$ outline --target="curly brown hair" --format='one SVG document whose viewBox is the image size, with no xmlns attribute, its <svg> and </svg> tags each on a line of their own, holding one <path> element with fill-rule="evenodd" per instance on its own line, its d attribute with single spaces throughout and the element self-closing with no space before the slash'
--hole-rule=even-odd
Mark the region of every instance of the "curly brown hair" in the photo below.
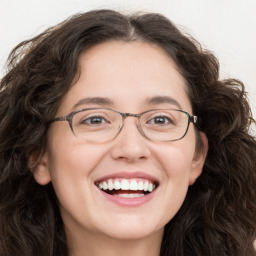
<svg viewBox="0 0 256 256">
<path fill-rule="evenodd" d="M 186 82 L 194 114 L 201 117 L 201 128 L 208 138 L 209 150 L 202 174 L 194 185 L 190 187 L 184 203 L 174 218 L 166 225 L 160 255 L 185 256 L 225 256 L 229 255 L 256 256 L 253 242 L 256 236 L 256 139 L 248 130 L 254 122 L 243 83 L 235 79 L 219 80 L 219 65 L 215 56 L 210 52 L 202 49 L 199 42 L 182 32 L 166 18 L 159 14 L 146 13 L 142 14 L 124 15 L 112 10 L 97 10 L 76 15 L 30 40 L 21 43 L 10 53 L 7 74 L 2 78 L 0 86 L 0 253 L 6 256 L 39 256 L 68 255 L 65 233 L 58 206 L 58 202 L 51 184 L 41 186 L 35 182 L 32 171 L 37 162 L 31 165 L 28 157 L 31 152 L 37 152 L 38 160 L 46 148 L 49 123 L 54 117 L 63 97 L 73 83 L 78 71 L 78 59 L 82 52 L 97 44 L 110 40 L 132 41 L 136 40 L 158 45 L 174 60 Z"/>
</svg>

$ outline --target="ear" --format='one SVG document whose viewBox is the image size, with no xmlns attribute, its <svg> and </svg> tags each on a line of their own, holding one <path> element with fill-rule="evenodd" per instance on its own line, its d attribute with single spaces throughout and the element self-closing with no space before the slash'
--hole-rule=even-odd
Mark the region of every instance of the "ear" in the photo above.
<svg viewBox="0 0 256 256">
<path fill-rule="evenodd" d="M 200 134 L 201 140 L 203 145 L 201 146 L 204 147 L 197 152 L 196 151 L 192 161 L 190 174 L 189 181 L 189 185 L 193 185 L 197 178 L 201 175 L 208 150 L 208 140 L 205 134 L 206 133 L 200 132 Z"/>
<path fill-rule="evenodd" d="M 42 154 L 38 151 L 34 151 L 30 154 L 29 159 L 29 165 L 33 172 L 33 175 L 36 182 L 41 185 L 46 185 L 51 181 L 51 177 L 49 169 L 48 155 L 46 151 L 44 154 Z"/>
</svg>

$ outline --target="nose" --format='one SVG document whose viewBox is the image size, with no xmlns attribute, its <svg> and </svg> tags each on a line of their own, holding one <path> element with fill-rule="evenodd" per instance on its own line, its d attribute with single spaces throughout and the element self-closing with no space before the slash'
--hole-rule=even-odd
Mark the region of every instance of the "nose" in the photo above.
<svg viewBox="0 0 256 256">
<path fill-rule="evenodd" d="M 150 155 L 150 149 L 148 145 L 150 143 L 141 133 L 136 124 L 137 119 L 131 116 L 126 118 L 123 126 L 121 131 L 118 135 L 113 141 L 113 146 L 111 152 L 111 154 L 114 159 L 123 160 L 130 162 L 141 161 L 147 159 Z"/>
</svg>

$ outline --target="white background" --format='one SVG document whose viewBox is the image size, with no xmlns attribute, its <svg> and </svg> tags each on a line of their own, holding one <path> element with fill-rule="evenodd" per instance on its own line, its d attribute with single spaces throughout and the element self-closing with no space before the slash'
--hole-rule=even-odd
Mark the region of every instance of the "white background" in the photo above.
<svg viewBox="0 0 256 256">
<path fill-rule="evenodd" d="M 175 23 L 183 27 L 198 40 L 200 41 L 204 48 L 208 48 L 214 52 L 220 60 L 221 68 L 221 76 L 226 78 L 233 77 L 240 79 L 245 83 L 253 110 L 255 118 L 256 114 L 256 10 L 256 0 L 146 0 L 58 0 L 0 0 L 0 78 L 4 75 L 5 70 L 4 65 L 8 55 L 12 48 L 21 41 L 36 35 L 50 26 L 52 26 L 73 14 L 86 11 L 97 8 L 110 8 L 122 11 L 129 12 L 138 10 L 159 12 L 165 15 Z"/>
</svg>

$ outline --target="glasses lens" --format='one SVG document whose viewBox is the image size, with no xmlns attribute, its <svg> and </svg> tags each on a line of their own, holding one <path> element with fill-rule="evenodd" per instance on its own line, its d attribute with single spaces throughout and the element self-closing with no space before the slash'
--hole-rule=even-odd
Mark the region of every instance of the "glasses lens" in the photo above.
<svg viewBox="0 0 256 256">
<path fill-rule="evenodd" d="M 186 134 L 189 122 L 188 121 L 188 114 L 184 112 L 177 110 L 153 110 L 144 113 L 140 118 L 140 122 L 141 128 L 147 138 L 154 141 L 170 141 L 177 140 L 181 138 Z"/>
<path fill-rule="evenodd" d="M 91 109 L 88 109 L 76 112 L 73 116 L 72 121 L 72 128 L 76 137 L 89 142 L 105 142 L 114 139 L 118 133 L 122 125 L 122 115 L 118 112 L 114 110 L 101 108 L 95 108 Z M 180 139 L 186 134 L 189 123 L 189 115 L 185 112 L 178 110 L 151 110 L 142 114 L 140 118 L 140 128 L 142 133 L 149 139 L 153 141 L 171 141 Z"/>
<path fill-rule="evenodd" d="M 109 109 L 94 108 L 96 109 L 89 109 L 78 112 L 74 114 L 72 121 L 72 125 L 75 136 L 84 140 L 94 142 L 103 142 L 111 140 L 115 137 L 119 130 L 122 123 L 122 117 L 119 113 Z"/>
</svg>

